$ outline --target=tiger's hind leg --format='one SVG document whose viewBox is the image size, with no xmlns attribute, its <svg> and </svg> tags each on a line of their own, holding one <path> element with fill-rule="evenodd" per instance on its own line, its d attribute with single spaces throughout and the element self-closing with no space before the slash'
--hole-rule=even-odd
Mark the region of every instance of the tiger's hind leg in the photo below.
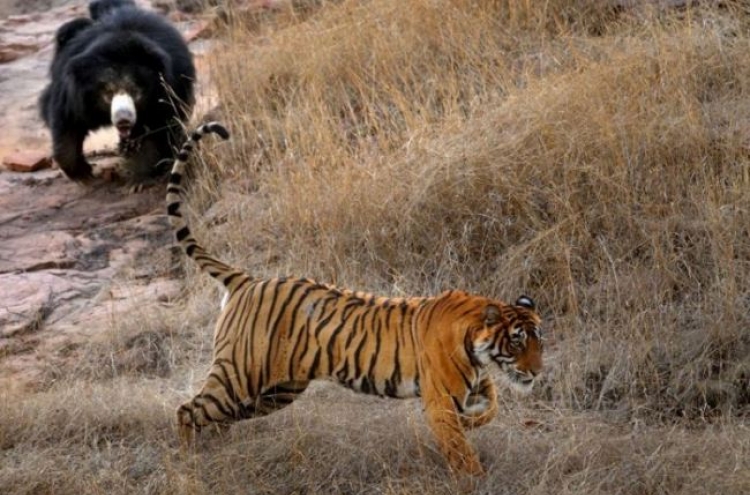
<svg viewBox="0 0 750 495">
<path fill-rule="evenodd" d="M 201 391 L 190 400 L 184 403 L 176 411 L 178 431 L 181 445 L 185 449 L 193 444 L 195 433 L 210 425 L 214 425 L 220 428 L 224 427 L 242 418 L 241 414 L 242 406 L 232 386 L 231 381 L 227 379 L 220 366 L 212 370 Z"/>
<path fill-rule="evenodd" d="M 232 423 L 239 420 L 261 417 L 277 411 L 291 404 L 309 385 L 310 381 L 290 381 L 277 384 L 264 391 L 260 396 L 239 401 L 223 387 L 217 391 L 216 385 L 220 384 L 213 373 L 203 390 L 191 400 L 179 407 L 177 411 L 177 419 L 181 446 L 185 449 L 193 445 L 195 433 L 210 425 L 214 425 L 223 431 Z"/>
<path fill-rule="evenodd" d="M 275 385 L 262 392 L 260 396 L 243 402 L 241 411 L 242 419 L 249 419 L 264 416 L 275 412 L 288 406 L 306 389 L 310 382 L 308 381 L 287 381 Z"/>
<path fill-rule="evenodd" d="M 188 448 L 192 446 L 195 439 L 195 432 L 199 432 L 205 428 L 212 425 L 217 427 L 221 431 L 225 430 L 227 426 L 236 420 L 236 413 L 228 412 L 238 408 L 234 405 L 231 409 L 227 409 L 228 405 L 221 405 L 222 402 L 211 396 L 199 394 L 189 401 L 181 405 L 177 411 L 177 420 L 179 432 L 180 443 L 182 448 Z"/>
</svg>

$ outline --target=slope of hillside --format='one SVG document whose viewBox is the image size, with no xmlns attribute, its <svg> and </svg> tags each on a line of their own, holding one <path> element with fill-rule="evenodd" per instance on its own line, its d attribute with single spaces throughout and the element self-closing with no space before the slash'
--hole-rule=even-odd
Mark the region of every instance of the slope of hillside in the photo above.
<svg viewBox="0 0 750 495">
<path fill-rule="evenodd" d="M 220 117 L 233 133 L 229 143 L 206 139 L 197 158 L 187 207 L 196 235 L 221 256 L 259 276 L 300 275 L 385 294 L 432 294 L 454 286 L 510 300 L 523 291 L 538 300 L 549 336 L 546 373 L 531 395 L 521 397 L 503 388 L 499 418 L 469 435 L 489 473 L 481 479 L 454 478 L 446 469 L 416 401 L 395 401 L 358 395 L 327 383 L 317 383 L 284 412 L 235 425 L 224 434 L 205 432 L 195 453 L 179 453 L 173 410 L 200 385 L 210 360 L 211 330 L 220 295 L 190 263 L 177 278 L 185 290 L 181 299 L 143 304 L 138 312 L 112 313 L 96 340 L 55 351 L 66 357 L 41 370 L 33 391 L 6 393 L 0 403 L 0 485 L 14 493 L 377 493 L 742 494 L 750 492 L 750 289 L 745 282 L 750 274 L 750 15 L 744 2 L 707 2 L 688 8 L 662 8 L 658 2 L 407 0 L 295 2 L 288 10 L 249 14 L 230 9 L 208 67 L 221 101 Z M 170 258 L 145 261 L 170 274 Z"/>
</svg>

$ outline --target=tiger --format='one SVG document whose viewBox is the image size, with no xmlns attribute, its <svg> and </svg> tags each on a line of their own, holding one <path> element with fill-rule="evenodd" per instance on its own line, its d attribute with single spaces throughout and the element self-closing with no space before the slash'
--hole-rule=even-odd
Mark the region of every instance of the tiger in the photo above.
<svg viewBox="0 0 750 495">
<path fill-rule="evenodd" d="M 167 187 L 167 213 L 177 241 L 189 259 L 223 286 L 225 293 L 214 334 L 213 358 L 207 378 L 199 392 L 176 410 L 180 445 L 187 449 L 194 445 L 195 433 L 212 424 L 223 429 L 236 421 L 264 416 L 289 406 L 316 379 L 328 379 L 361 393 L 394 398 L 421 398 L 428 424 L 451 471 L 479 476 L 485 473 L 478 456 L 466 438 L 465 431 L 489 423 L 498 413 L 497 391 L 490 374 L 490 363 L 496 363 L 509 383 L 527 393 L 543 369 L 541 319 L 531 298 L 523 294 L 512 304 L 452 289 L 431 297 L 387 297 L 337 287 L 305 278 L 275 278 L 259 279 L 214 257 L 194 238 L 181 212 L 184 172 L 193 149 L 206 134 L 212 133 L 229 140 L 229 131 L 218 122 L 208 122 L 193 130 L 175 159 Z"/>
</svg>

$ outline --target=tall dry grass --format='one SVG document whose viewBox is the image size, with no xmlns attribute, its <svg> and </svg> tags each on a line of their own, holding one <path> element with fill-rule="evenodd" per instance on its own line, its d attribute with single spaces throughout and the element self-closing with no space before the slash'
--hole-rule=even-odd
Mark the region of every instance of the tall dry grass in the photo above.
<svg viewBox="0 0 750 495">
<path fill-rule="evenodd" d="M 659 10 L 647 2 L 623 11 L 589 0 L 521 1 L 374 0 L 323 2 L 303 14 L 248 20 L 233 15 L 211 68 L 222 104 L 221 117 L 234 135 L 227 144 L 204 143 L 188 201 L 195 233 L 218 254 L 260 276 L 288 273 L 388 294 L 431 294 L 454 286 L 510 300 L 523 291 L 538 300 L 550 340 L 545 378 L 529 398 L 503 392 L 500 418 L 470 436 L 490 474 L 472 485 L 447 473 L 415 401 L 385 401 L 318 384 L 289 409 L 263 419 L 237 424 L 223 438 L 207 435 L 199 452 L 183 457 L 176 448 L 172 410 L 200 384 L 209 361 L 212 320 L 219 298 L 208 281 L 187 264 L 188 299 L 177 307 L 143 312 L 147 319 L 122 316 L 112 337 L 78 351 L 81 360 L 53 369 L 39 394 L 0 400 L 0 485 L 15 493 L 457 493 L 750 493 L 750 357 L 749 307 L 750 235 L 750 46 L 746 6 L 738 1 L 679 10 Z"/>
<path fill-rule="evenodd" d="M 602 3 L 556 2 L 538 11 L 521 2 L 499 2 L 485 8 L 474 2 L 349 2 L 302 25 L 275 32 L 269 43 L 253 50 L 229 51 L 216 62 L 217 84 L 227 110 L 225 118 L 237 137 L 216 167 L 258 190 L 244 209 L 241 198 L 231 198 L 233 219 L 225 234 L 240 259 L 258 247 L 280 258 L 282 270 L 387 292 L 430 293 L 455 286 L 511 298 L 523 291 L 536 296 L 555 331 L 560 364 L 548 381 L 545 396 L 560 406 L 672 417 L 747 413 L 750 397 L 748 290 L 750 153 L 748 39 L 738 16 L 710 10 L 613 19 L 611 26 L 594 26 L 601 36 L 591 36 L 590 10 Z M 255 36 L 235 29 L 235 36 Z"/>
</svg>

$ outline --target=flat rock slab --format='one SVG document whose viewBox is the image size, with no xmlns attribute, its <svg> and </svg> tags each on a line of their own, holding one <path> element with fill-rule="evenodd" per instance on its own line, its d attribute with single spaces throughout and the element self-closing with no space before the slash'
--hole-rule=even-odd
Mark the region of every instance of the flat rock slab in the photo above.
<svg viewBox="0 0 750 495">
<path fill-rule="evenodd" d="M 8 272 L 17 271 L 25 272 L 56 268 L 75 266 L 75 260 L 65 254 L 69 251 L 75 251 L 76 241 L 74 237 L 67 232 L 53 231 L 48 233 L 32 233 L 28 235 L 5 239 L 0 246 L 0 280 L 2 280 L 2 275 Z M 8 289 L 0 288 L 0 294 Z M 6 288 L 8 284 L 3 284 Z"/>
<path fill-rule="evenodd" d="M 9 170 L 19 172 L 32 172 L 51 167 L 52 163 L 52 159 L 48 154 L 43 152 L 23 151 L 18 151 L 5 156 L 2 161 L 4 167 Z"/>
<path fill-rule="evenodd" d="M 90 339 L 104 329 L 114 314 L 126 313 L 177 296 L 179 283 L 168 278 L 150 263 L 138 263 L 162 249 L 169 260 L 172 236 L 164 210 L 164 187 L 153 187 L 132 195 L 125 186 L 100 180 L 90 187 L 73 183 L 55 169 L 31 174 L 0 172 L 0 389 L 6 384 L 14 389 L 33 382 L 58 347 Z M 40 369 L 23 368 L 34 365 Z"/>
</svg>

